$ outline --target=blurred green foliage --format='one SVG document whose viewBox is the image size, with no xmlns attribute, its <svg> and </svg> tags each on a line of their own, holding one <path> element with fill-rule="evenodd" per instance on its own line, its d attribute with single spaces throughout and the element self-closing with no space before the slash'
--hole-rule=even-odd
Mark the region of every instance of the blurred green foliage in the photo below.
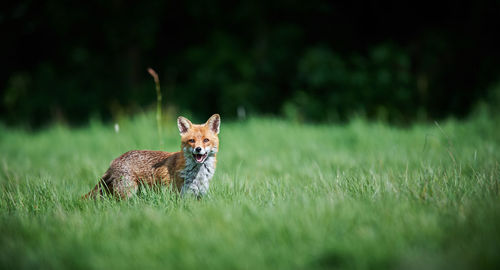
<svg viewBox="0 0 500 270">
<path fill-rule="evenodd" d="M 349 57 L 343 57 L 326 48 L 313 48 L 309 50 L 300 59 L 298 64 L 297 85 L 295 92 L 285 111 L 288 116 L 290 109 L 299 116 L 307 116 L 314 119 L 338 120 L 357 113 L 361 113 L 376 117 L 382 120 L 393 120 L 407 116 L 413 116 L 417 108 L 411 103 L 415 98 L 415 81 L 410 71 L 410 60 L 408 54 L 391 45 L 380 45 L 371 49 L 367 56 L 356 54 Z"/>
<path fill-rule="evenodd" d="M 1 95 L 0 120 L 9 123 L 27 123 L 37 125 L 53 120 L 71 123 L 86 122 L 90 116 L 105 119 L 115 118 L 153 106 L 155 102 L 154 85 L 146 70 L 150 65 L 159 73 L 167 106 L 200 119 L 217 111 L 227 118 L 236 117 L 238 109 L 248 113 L 281 115 L 299 121 L 342 121 L 358 114 L 367 118 L 400 123 L 451 116 L 466 116 L 480 99 L 488 100 L 489 91 L 500 79 L 500 43 L 491 38 L 497 35 L 500 4 L 496 1 L 477 1 L 473 3 L 450 5 L 433 3 L 432 8 L 421 2 L 395 3 L 390 4 L 377 2 L 335 3 L 326 0 L 296 1 L 179 1 L 175 2 L 157 1 L 139 2 L 90 0 L 83 3 L 20 0 L 0 4 L 0 28 L 4 36 L 0 46 L 0 83 Z"/>
</svg>

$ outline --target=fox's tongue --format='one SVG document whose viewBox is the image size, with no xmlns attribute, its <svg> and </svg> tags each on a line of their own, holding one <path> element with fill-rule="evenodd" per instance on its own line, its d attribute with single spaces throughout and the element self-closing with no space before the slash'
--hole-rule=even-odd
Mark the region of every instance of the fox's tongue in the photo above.
<svg viewBox="0 0 500 270">
<path fill-rule="evenodd" d="M 198 154 L 196 154 L 194 155 L 197 162 L 201 162 L 203 160 L 204 156 L 205 155 Z"/>
</svg>

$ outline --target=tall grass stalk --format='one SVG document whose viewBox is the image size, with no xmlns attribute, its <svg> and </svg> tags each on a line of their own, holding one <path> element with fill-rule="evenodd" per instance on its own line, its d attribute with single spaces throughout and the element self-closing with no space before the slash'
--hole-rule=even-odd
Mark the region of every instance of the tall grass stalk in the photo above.
<svg viewBox="0 0 500 270">
<path fill-rule="evenodd" d="M 161 110 L 162 97 L 161 92 L 159 79 L 158 75 L 152 68 L 148 68 L 148 73 L 153 77 L 155 84 L 157 100 L 156 115 L 157 126 L 159 141 L 160 147 L 163 147 L 162 123 L 161 118 L 162 113 Z"/>
</svg>

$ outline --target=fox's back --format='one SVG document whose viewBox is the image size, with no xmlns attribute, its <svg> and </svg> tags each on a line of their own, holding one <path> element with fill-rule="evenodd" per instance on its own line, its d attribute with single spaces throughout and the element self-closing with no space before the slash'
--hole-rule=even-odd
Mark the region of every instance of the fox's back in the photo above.
<svg viewBox="0 0 500 270">
<path fill-rule="evenodd" d="M 184 159 L 180 152 L 172 152 L 141 150 L 134 150 L 125 153 L 113 160 L 108 171 L 111 170 L 111 173 L 116 176 L 129 177 L 136 182 L 140 181 L 151 184 L 161 181 L 163 183 L 168 183 L 175 178 L 175 174 L 179 171 L 183 169 Z"/>
</svg>

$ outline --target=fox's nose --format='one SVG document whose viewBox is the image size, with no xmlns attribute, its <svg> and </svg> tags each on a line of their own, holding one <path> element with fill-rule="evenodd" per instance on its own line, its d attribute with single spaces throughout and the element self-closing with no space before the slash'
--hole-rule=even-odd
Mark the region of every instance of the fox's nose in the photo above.
<svg viewBox="0 0 500 270">
<path fill-rule="evenodd" d="M 199 152 L 203 149 L 200 147 L 196 147 L 195 150 L 197 152 Z"/>
</svg>

